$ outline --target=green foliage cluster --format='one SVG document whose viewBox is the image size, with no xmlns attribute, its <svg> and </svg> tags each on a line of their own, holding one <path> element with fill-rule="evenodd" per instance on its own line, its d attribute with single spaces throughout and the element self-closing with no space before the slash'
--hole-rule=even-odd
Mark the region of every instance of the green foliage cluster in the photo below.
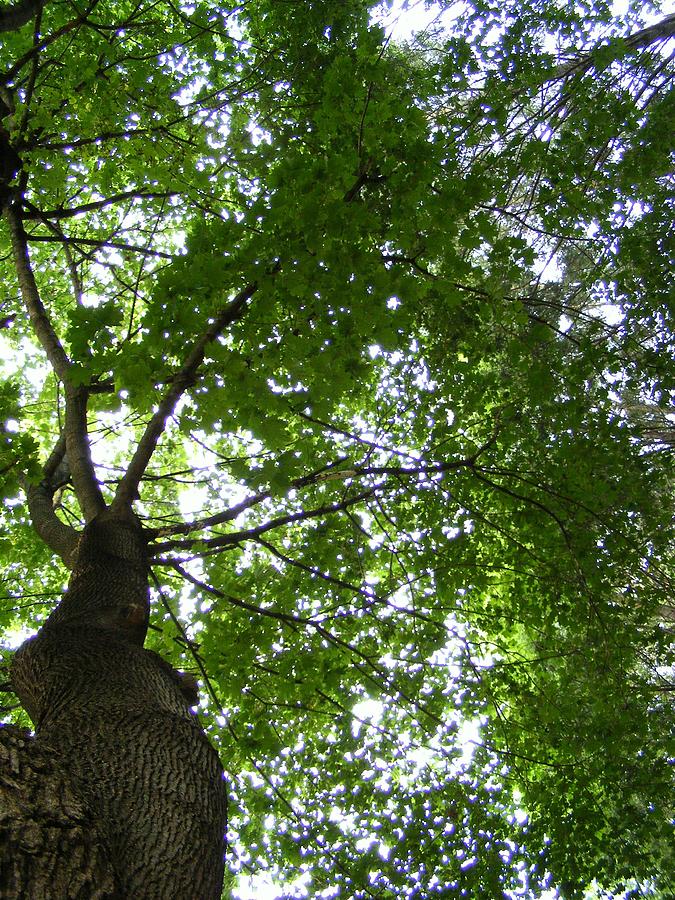
<svg viewBox="0 0 675 900">
<path fill-rule="evenodd" d="M 605 2 L 571 5 L 539 0 L 435 4 L 438 22 L 404 41 L 377 21 L 367 1 L 327 0 L 303 4 L 250 0 L 232 9 L 203 2 L 51 2 L 35 35 L 30 26 L 0 36 L 0 79 L 16 105 L 3 123 L 24 164 L 17 178 L 35 276 L 52 324 L 77 366 L 73 378 L 91 389 L 89 437 L 102 488 L 110 498 L 145 424 L 198 339 L 239 291 L 253 289 L 246 310 L 207 346 L 205 360 L 171 418 L 142 483 L 137 511 L 155 534 L 154 642 L 164 655 L 198 675 L 204 687 L 203 713 L 231 781 L 230 888 L 244 875 L 268 874 L 283 890 L 318 897 L 540 896 L 546 888 L 578 898 L 594 883 L 618 896 L 672 896 L 673 484 L 674 409 L 672 26 L 648 34 L 645 4 L 635 4 L 618 20 Z M 47 370 L 25 311 L 3 223 L 0 268 L 13 325 L 2 333 L 5 359 L 26 359 L 18 375 L 6 361 L 0 386 L 3 594 L 0 624 L 10 632 L 37 627 L 66 578 L 32 531 L 19 485 L 49 453 L 62 428 L 62 388 Z M 57 499 L 63 520 L 78 525 L 81 514 L 68 487 Z"/>
</svg>

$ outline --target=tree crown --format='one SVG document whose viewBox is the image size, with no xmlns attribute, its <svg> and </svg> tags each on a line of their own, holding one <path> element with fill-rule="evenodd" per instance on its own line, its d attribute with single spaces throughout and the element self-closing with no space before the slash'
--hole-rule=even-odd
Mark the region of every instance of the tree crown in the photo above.
<svg viewBox="0 0 675 900">
<path fill-rule="evenodd" d="M 5 587 L 0 622 L 10 635 L 39 626 L 63 587 L 78 533 L 104 511 L 138 514 L 149 543 L 154 581 L 150 645 L 202 680 L 202 710 L 231 779 L 231 877 L 264 872 L 321 896 L 429 895 L 440 890 L 478 898 L 539 892 L 549 883 L 573 897 L 592 884 L 668 891 L 668 731 L 672 723 L 672 415 L 675 384 L 672 315 L 672 17 L 643 19 L 650 9 L 636 3 L 618 20 L 606 3 L 571 8 L 542 0 L 437 4 L 443 18 L 406 40 L 397 39 L 362 0 L 298 4 L 251 0 L 241 5 L 50 1 L 29 21 L 0 35 L 3 345 L 0 463 Z"/>
</svg>

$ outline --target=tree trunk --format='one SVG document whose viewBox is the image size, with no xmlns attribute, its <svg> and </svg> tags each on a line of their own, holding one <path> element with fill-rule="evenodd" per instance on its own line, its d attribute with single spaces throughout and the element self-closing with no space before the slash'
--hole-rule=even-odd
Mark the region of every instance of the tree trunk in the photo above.
<svg viewBox="0 0 675 900">
<path fill-rule="evenodd" d="M 40 744 L 26 732 L 9 726 L 0 728 L 0 897 L 10 899 L 76 898 L 80 900 L 121 900 L 107 849 L 99 829 L 74 790 L 67 774 L 61 770 L 57 753 Z"/>
<path fill-rule="evenodd" d="M 137 900 L 218 900 L 222 887 L 226 796 L 221 764 L 190 709 L 194 687 L 155 653 L 143 648 L 149 611 L 146 547 L 142 529 L 130 513 L 122 520 L 104 512 L 87 526 L 75 550 L 72 577 L 64 597 L 36 635 L 19 648 L 12 666 L 12 685 L 35 725 L 36 738 L 17 737 L 16 729 L 2 729 L 5 756 L 0 788 L 0 825 L 1 897 L 60 898 L 133 898 Z M 30 827 L 36 833 L 27 846 L 25 836 Z M 60 797 L 52 824 L 53 797 Z M 66 873 L 59 885 L 51 872 Z M 25 794 L 34 806 L 21 805 Z"/>
</svg>

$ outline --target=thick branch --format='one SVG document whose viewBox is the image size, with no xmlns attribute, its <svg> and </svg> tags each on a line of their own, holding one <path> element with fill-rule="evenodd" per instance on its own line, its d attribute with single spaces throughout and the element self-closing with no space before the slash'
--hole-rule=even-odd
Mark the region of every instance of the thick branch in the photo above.
<svg viewBox="0 0 675 900">
<path fill-rule="evenodd" d="M 66 402 L 65 431 L 67 454 L 75 493 L 86 521 L 90 521 L 106 507 L 96 476 L 91 456 L 87 424 L 87 390 L 83 387 L 74 387 L 66 381 Z"/>
<path fill-rule="evenodd" d="M 648 46 L 658 41 L 667 39 L 675 36 L 675 13 L 665 17 L 659 21 L 634 33 L 625 39 L 626 44 L 632 48 L 637 49 Z"/>
<path fill-rule="evenodd" d="M 14 31 L 18 30 L 30 21 L 41 9 L 44 4 L 45 0 L 20 0 L 9 5 L 3 5 L 0 9 L 0 32 Z"/>
<path fill-rule="evenodd" d="M 53 492 L 46 482 L 36 485 L 26 485 L 25 489 L 32 525 L 39 536 L 51 550 L 59 555 L 67 567 L 71 568 L 73 555 L 79 536 L 77 531 L 64 523 L 58 518 L 53 508 L 52 500 Z"/>
<path fill-rule="evenodd" d="M 119 484 L 113 503 L 113 508 L 130 507 L 137 494 L 140 482 L 169 418 L 173 413 L 180 397 L 194 383 L 197 371 L 203 361 L 207 346 L 219 336 L 226 327 L 240 317 L 248 301 L 257 289 L 257 283 L 253 282 L 240 291 L 235 297 L 221 312 L 197 340 L 179 371 L 174 376 L 170 387 L 158 406 L 137 446 L 126 472 Z"/>
<path fill-rule="evenodd" d="M 53 484 L 53 480 L 57 471 L 62 467 L 66 452 L 66 447 L 65 434 L 62 432 L 59 437 L 43 467 L 43 472 L 44 478 L 48 483 Z"/>
</svg>

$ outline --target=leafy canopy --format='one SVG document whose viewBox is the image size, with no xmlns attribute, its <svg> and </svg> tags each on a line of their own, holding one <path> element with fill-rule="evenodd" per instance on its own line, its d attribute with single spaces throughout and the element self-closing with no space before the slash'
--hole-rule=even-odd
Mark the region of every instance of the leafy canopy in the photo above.
<svg viewBox="0 0 675 900">
<path fill-rule="evenodd" d="M 297 897 L 538 896 L 549 885 L 572 898 L 593 884 L 618 896 L 672 891 L 672 530 L 673 366 L 672 18 L 641 2 L 617 19 L 603 0 L 576 6 L 539 0 L 434 4 L 423 31 L 403 40 L 362 0 L 324 0 L 303 4 L 250 0 L 232 9 L 205 3 L 50 0 L 34 24 L 0 35 L 4 135 L 23 164 L 8 188 L 20 216 L 43 312 L 71 366 L 59 372 L 26 297 L 8 215 L 2 226 L 2 381 L 0 385 L 3 597 L 0 609 L 6 652 L 43 619 L 68 577 L 33 530 L 21 486 L 35 481 L 64 428 L 64 396 L 78 388 L 88 403 L 88 440 L 104 498 L 111 501 L 132 458 L 138 460 L 138 512 L 153 537 L 154 647 L 203 681 L 202 711 L 230 778 L 230 888 L 243 875 L 266 875 Z M 60 520 L 80 528 L 85 512 L 68 482 L 54 497 Z"/>
</svg>

